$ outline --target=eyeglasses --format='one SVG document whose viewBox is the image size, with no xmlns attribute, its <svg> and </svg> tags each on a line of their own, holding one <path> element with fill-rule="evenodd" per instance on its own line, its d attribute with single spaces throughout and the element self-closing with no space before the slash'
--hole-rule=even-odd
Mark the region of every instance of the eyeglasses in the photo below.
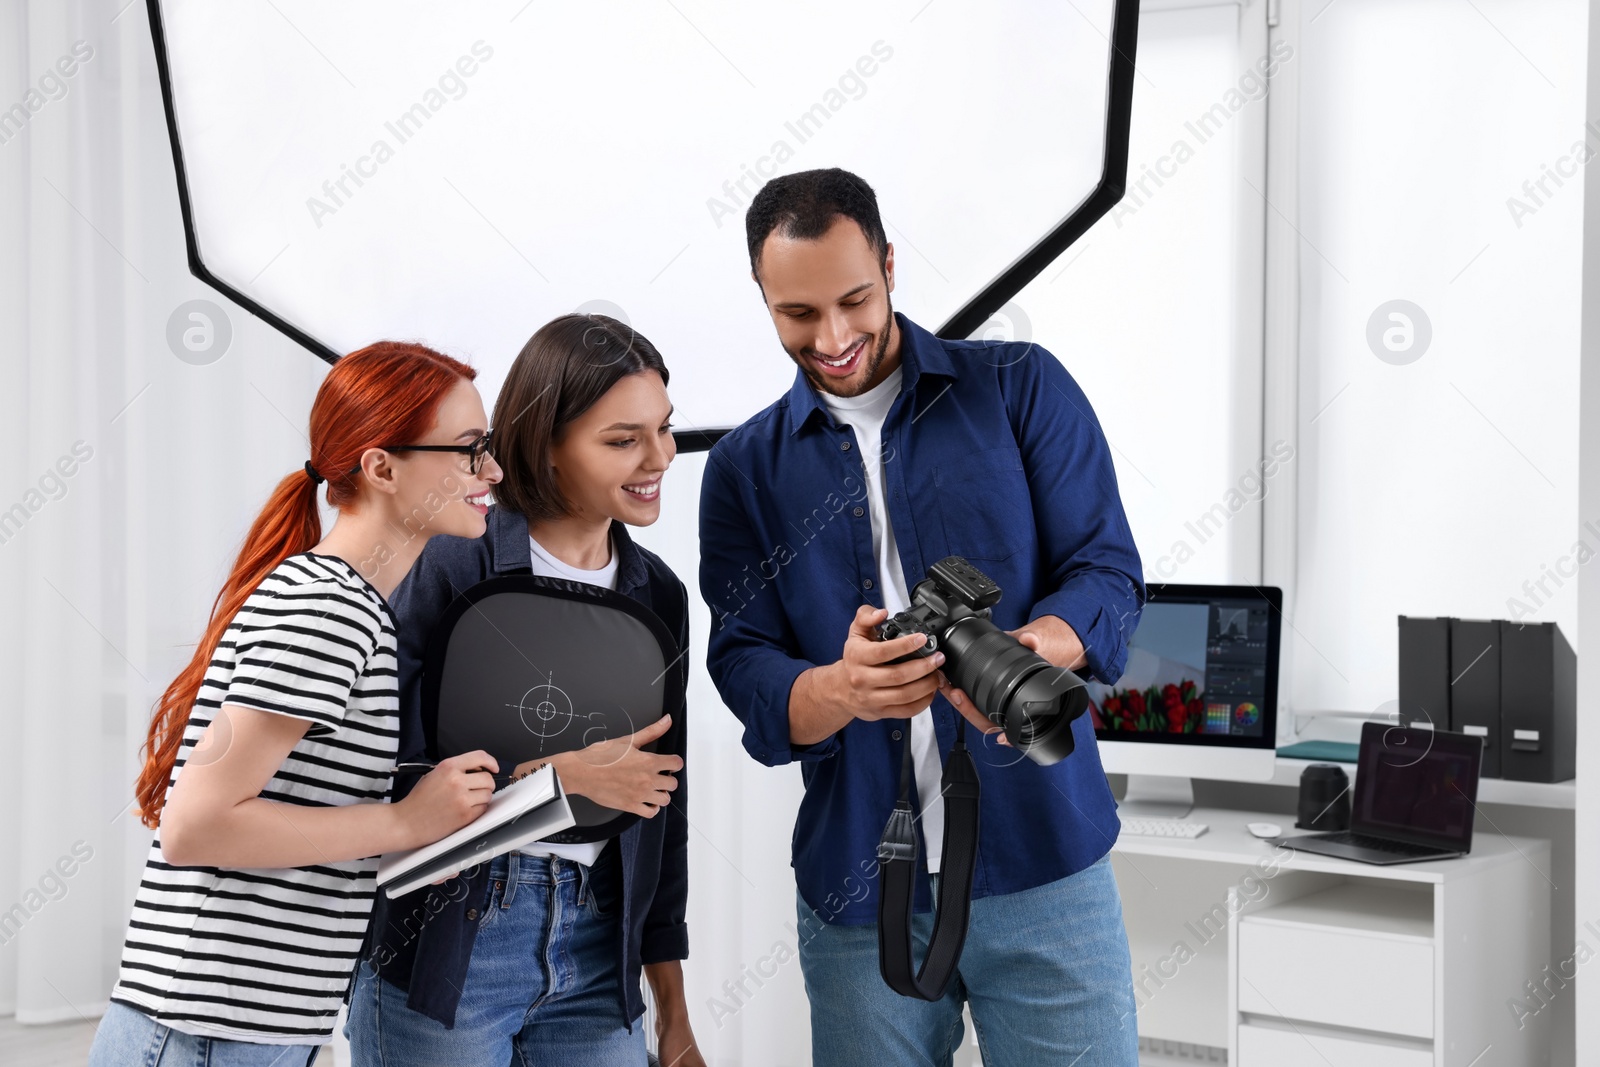
<svg viewBox="0 0 1600 1067">
<path fill-rule="evenodd" d="M 492 454 L 492 428 L 469 444 L 463 445 L 385 445 L 377 446 L 388 452 L 439 452 L 456 453 L 468 456 L 467 469 L 474 477 L 480 472 L 484 457 Z M 359 465 L 347 473 L 355 474 L 361 469 Z"/>
</svg>

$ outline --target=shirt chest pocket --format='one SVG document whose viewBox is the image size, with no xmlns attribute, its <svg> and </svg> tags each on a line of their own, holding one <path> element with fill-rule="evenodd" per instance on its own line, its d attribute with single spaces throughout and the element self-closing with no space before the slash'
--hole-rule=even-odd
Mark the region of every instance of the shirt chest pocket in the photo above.
<svg viewBox="0 0 1600 1067">
<path fill-rule="evenodd" d="M 1031 549 L 1035 539 L 1030 491 L 1019 450 L 1014 446 L 1005 446 L 954 457 L 935 468 L 936 502 L 945 538 L 946 552 L 976 560 L 1004 560 L 1020 549 Z"/>
</svg>

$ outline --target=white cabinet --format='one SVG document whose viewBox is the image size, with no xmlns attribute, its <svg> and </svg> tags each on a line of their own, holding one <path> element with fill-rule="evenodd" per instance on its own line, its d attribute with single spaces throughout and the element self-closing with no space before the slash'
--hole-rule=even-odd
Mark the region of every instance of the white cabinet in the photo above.
<svg viewBox="0 0 1600 1067">
<path fill-rule="evenodd" d="M 1494 1048 L 1497 1062 L 1533 1065 L 1549 1062 L 1543 1032 L 1518 1028 L 1507 1004 L 1547 956 L 1548 888 L 1539 869 L 1526 859 L 1474 864 L 1472 856 L 1426 865 L 1457 876 L 1430 882 L 1415 880 L 1416 869 L 1347 864 L 1342 872 L 1284 870 L 1270 884 L 1270 892 L 1254 901 L 1237 901 L 1230 924 L 1233 1038 L 1231 1062 L 1234 1067 L 1338 1067 L 1344 1063 L 1404 1067 L 1466 1067 Z"/>
<path fill-rule="evenodd" d="M 1204 808 L 1190 815 L 1211 829 L 1193 840 L 1123 837 L 1112 851 L 1132 953 L 1139 1033 L 1156 1040 L 1228 1049 L 1230 1067 L 1488 1067 L 1492 1064 L 1541 1067 L 1549 1062 L 1548 1027 L 1519 1027 L 1515 1010 L 1550 961 L 1550 842 L 1479 831 L 1471 854 L 1456 859 L 1382 867 L 1297 852 L 1251 837 L 1245 827 L 1260 815 Z"/>
<path fill-rule="evenodd" d="M 1413 890 L 1362 891 L 1369 887 L 1343 885 L 1281 907 L 1258 912 L 1241 921 L 1238 936 L 1238 1004 L 1241 1012 L 1424 1038 L 1434 1035 L 1434 948 L 1432 936 L 1431 895 Z M 1399 934 L 1360 927 L 1361 913 L 1348 911 L 1352 897 L 1372 915 L 1389 903 L 1399 909 L 1420 901 L 1429 914 L 1411 931 Z M 1358 982 L 1349 981 L 1352 974 L 1365 976 Z"/>
<path fill-rule="evenodd" d="M 1362 1040 L 1285 1027 L 1280 1028 L 1262 1024 L 1244 1024 L 1239 1027 L 1237 1061 L 1240 1065 L 1267 1064 L 1277 1067 L 1298 1067 L 1303 1064 L 1313 1067 L 1433 1067 L 1433 1057 L 1431 1049 L 1407 1046 L 1372 1039 Z"/>
</svg>

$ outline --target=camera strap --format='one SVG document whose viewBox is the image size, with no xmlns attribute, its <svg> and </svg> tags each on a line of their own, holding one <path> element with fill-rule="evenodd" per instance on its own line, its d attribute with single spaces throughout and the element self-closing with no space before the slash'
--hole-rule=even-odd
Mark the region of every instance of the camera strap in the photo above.
<svg viewBox="0 0 1600 1067">
<path fill-rule="evenodd" d="M 879 842 L 879 937 L 880 971 L 888 986 L 903 995 L 935 1002 L 943 997 L 959 963 L 969 923 L 972 885 L 978 847 L 980 782 L 965 737 L 966 723 L 957 715 L 957 736 L 942 776 L 945 821 L 940 881 L 935 924 L 921 969 L 915 970 L 912 930 L 918 850 L 912 795 L 914 779 L 911 733 L 908 723 L 905 735 L 899 798 Z"/>
</svg>

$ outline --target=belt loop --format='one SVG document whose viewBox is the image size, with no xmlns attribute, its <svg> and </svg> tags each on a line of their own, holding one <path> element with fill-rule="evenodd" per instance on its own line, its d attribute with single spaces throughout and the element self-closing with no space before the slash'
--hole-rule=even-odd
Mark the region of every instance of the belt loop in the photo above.
<svg viewBox="0 0 1600 1067">
<path fill-rule="evenodd" d="M 506 883 L 501 898 L 501 909 L 509 909 L 514 898 L 519 878 L 519 853 L 514 850 L 507 854 L 507 868 Z"/>
<path fill-rule="evenodd" d="M 577 884 L 576 903 L 581 906 L 587 901 L 590 888 L 591 871 L 589 866 L 577 861 L 572 861 L 577 872 Z"/>
</svg>

